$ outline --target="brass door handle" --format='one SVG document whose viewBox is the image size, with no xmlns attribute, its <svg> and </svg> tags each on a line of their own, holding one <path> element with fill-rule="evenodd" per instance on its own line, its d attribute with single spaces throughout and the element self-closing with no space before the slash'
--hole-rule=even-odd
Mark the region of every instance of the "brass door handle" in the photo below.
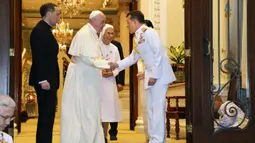
<svg viewBox="0 0 255 143">
<path fill-rule="evenodd" d="M 207 45 L 207 51 L 208 49 L 207 53 L 204 54 L 207 56 L 211 54 L 211 44 L 209 39 L 205 39 L 208 44 Z"/>
</svg>

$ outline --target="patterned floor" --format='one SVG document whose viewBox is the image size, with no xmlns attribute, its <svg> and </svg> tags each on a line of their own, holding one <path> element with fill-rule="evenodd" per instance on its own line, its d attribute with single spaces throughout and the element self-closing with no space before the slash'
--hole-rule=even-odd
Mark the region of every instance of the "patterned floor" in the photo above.
<svg viewBox="0 0 255 143">
<path fill-rule="evenodd" d="M 135 131 L 131 131 L 128 129 L 129 125 L 128 123 L 120 123 L 119 128 L 118 141 L 108 142 L 111 143 L 144 143 L 144 135 L 140 133 L 136 133 Z M 35 143 L 35 135 L 37 119 L 31 119 L 27 121 L 27 123 L 22 124 L 22 133 L 19 134 L 14 136 L 15 141 L 13 142 L 18 143 Z M 58 119 L 56 119 L 53 135 L 54 135 L 53 139 L 53 143 L 60 143 L 59 134 L 60 136 L 60 120 Z M 173 138 L 171 139 L 167 139 L 167 143 L 186 143 L 186 141 L 185 140 L 181 140 L 177 141 Z"/>
</svg>

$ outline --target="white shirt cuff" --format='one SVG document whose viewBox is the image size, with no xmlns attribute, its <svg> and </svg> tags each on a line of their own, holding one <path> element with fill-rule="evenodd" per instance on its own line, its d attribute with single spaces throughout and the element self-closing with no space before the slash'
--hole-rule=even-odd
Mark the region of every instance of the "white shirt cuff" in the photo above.
<svg viewBox="0 0 255 143">
<path fill-rule="evenodd" d="M 115 77 L 119 74 L 119 70 L 117 69 L 116 69 L 112 71 L 113 73 L 114 78 Z"/>
<path fill-rule="evenodd" d="M 47 82 L 47 80 L 42 80 L 44 81 L 40 81 L 39 84 L 41 84 Z"/>
</svg>

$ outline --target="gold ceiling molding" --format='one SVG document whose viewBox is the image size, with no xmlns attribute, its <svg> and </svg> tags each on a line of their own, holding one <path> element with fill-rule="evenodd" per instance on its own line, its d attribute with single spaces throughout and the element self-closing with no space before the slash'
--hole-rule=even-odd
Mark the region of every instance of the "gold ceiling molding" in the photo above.
<svg viewBox="0 0 255 143">
<path fill-rule="evenodd" d="M 129 7 L 130 1 L 121 0 L 123 1 L 120 0 L 118 7 L 119 11 L 129 11 Z"/>
<path fill-rule="evenodd" d="M 80 19 L 89 19 L 89 15 L 85 15 L 83 16 L 76 16 L 71 18 L 68 16 L 63 16 L 64 19 L 75 19 L 73 20 Z M 32 15 L 25 15 L 25 13 L 22 17 L 24 18 L 22 19 L 31 18 L 40 18 L 41 20 L 41 18 L 40 14 Z"/>
<path fill-rule="evenodd" d="M 43 3 L 47 3 L 49 2 L 57 4 L 58 1 L 61 1 L 59 0 L 22 0 L 22 9 L 29 10 L 39 10 L 41 5 L 45 4 Z M 83 0 L 85 3 L 84 10 L 92 11 L 93 10 L 99 9 L 103 7 L 103 2 L 106 0 Z M 118 8 L 118 3 L 123 0 L 110 0 L 110 4 L 109 1 L 109 0 L 108 1 L 107 6 L 105 7 Z M 66 2 L 75 1 L 73 0 L 60 0 L 63 1 L 68 1 Z M 78 0 L 80 1 L 82 0 Z"/>
<path fill-rule="evenodd" d="M 118 8 L 101 8 L 100 10 L 106 15 L 116 15 L 118 12 Z M 40 17 L 39 12 L 40 14 L 39 10 L 29 10 L 23 9 L 22 12 L 22 14 L 32 14 L 37 13 Z M 87 11 L 82 11 L 81 14 L 83 15 L 87 14 L 88 15 L 93 11 L 90 10 L 85 10 Z"/>
<path fill-rule="evenodd" d="M 31 27 L 27 28 L 29 27 L 24 27 L 23 26 L 22 31 L 30 31 L 34 28 L 29 28 Z M 79 28 L 80 29 L 75 28 L 77 29 L 72 29 L 73 31 L 73 35 L 74 35 L 81 29 Z"/>
<path fill-rule="evenodd" d="M 106 23 L 109 24 L 113 25 L 116 38 L 117 37 L 121 36 L 120 35 L 120 27 L 119 23 L 120 19 L 119 16 L 115 15 L 117 16 L 107 17 L 106 18 Z"/>
<path fill-rule="evenodd" d="M 74 31 L 79 29 L 83 26 L 88 22 L 88 17 L 86 20 L 85 18 L 75 19 L 69 17 L 64 19 L 65 22 L 70 24 L 70 28 L 74 29 Z M 27 29 L 27 30 L 32 28 L 42 19 L 39 17 L 32 17 L 34 18 L 29 17 L 25 17 L 22 21 L 24 24 L 23 29 Z"/>
<path fill-rule="evenodd" d="M 90 13 L 95 9 L 101 10 L 106 16 L 107 18 L 106 22 L 113 25 L 115 28 L 115 32 L 118 37 L 119 33 L 119 15 L 120 11 L 123 11 L 123 1 L 121 0 L 114 0 L 108 1 L 107 5 L 104 8 L 102 4 L 104 0 L 85 0 L 87 1 L 86 5 L 86 9 L 81 12 L 78 16 L 74 16 L 70 19 L 69 15 L 64 15 L 63 19 L 64 17 L 65 22 L 69 23 L 71 28 L 74 30 L 74 34 L 84 25 L 88 22 L 89 16 Z M 41 20 L 41 15 L 40 17 L 39 9 L 40 5 L 46 2 L 56 2 L 56 0 L 46 0 L 42 1 L 34 0 L 23 0 L 22 13 L 22 24 L 23 22 L 22 30 L 29 31 Z M 126 3 L 124 7 L 128 10 L 128 3 Z"/>
<path fill-rule="evenodd" d="M 57 0 L 57 6 L 61 8 L 61 11 L 63 15 L 69 15 L 71 17 L 79 15 L 81 12 L 85 10 L 85 8 L 87 1 L 85 0 Z"/>
<path fill-rule="evenodd" d="M 88 22 L 88 16 L 85 17 L 87 18 L 74 18 L 66 17 L 64 20 L 70 24 L 70 29 L 71 27 L 74 31 L 74 34 L 77 31 L 84 25 Z M 39 17 L 23 17 L 22 21 L 24 24 L 25 25 L 21 28 L 24 30 L 31 30 L 37 23 L 37 22 L 41 20 L 41 18 Z M 106 23 L 110 24 L 114 26 L 116 35 L 119 35 L 119 19 L 120 21 L 119 15 L 107 15 L 106 18 Z"/>
<path fill-rule="evenodd" d="M 104 0 L 103 5 L 102 3 L 102 8 L 106 8 L 107 6 L 112 4 L 112 0 Z"/>
</svg>

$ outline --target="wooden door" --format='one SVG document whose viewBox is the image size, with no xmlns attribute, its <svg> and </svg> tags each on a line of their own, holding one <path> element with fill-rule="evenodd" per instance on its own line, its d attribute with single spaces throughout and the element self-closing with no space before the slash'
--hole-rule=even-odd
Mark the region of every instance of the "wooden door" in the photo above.
<svg viewBox="0 0 255 143">
<path fill-rule="evenodd" d="M 21 51 L 20 53 L 21 47 L 21 1 L 11 0 L 1 0 L 0 3 L 0 32 L 1 30 L 0 39 L 0 94 L 5 94 L 11 96 L 15 101 L 17 105 L 16 116 L 15 122 L 19 120 L 20 102 L 21 93 L 20 95 L 21 86 L 20 70 L 21 62 Z M 13 135 L 13 128 L 14 127 L 10 126 L 9 134 Z M 18 128 L 20 124 L 18 122 Z"/>
<path fill-rule="evenodd" d="M 9 94 L 9 84 L 8 86 L 9 80 L 9 56 L 10 38 L 10 17 L 9 10 L 10 12 L 9 5 L 9 0 L 1 0 L 0 3 L 0 32 L 1 30 L 0 39 L 0 94 Z"/>
<path fill-rule="evenodd" d="M 135 64 L 136 65 L 132 65 L 129 69 L 130 72 L 128 73 L 130 74 L 129 81 L 129 89 L 130 99 L 129 97 L 130 103 L 130 130 L 135 130 L 136 122 L 136 121 L 138 117 L 138 81 L 136 76 L 137 72 L 137 65 Z M 129 3 L 129 11 L 132 11 L 137 10 L 137 0 L 131 0 Z M 133 34 L 131 34 L 129 35 L 130 43 L 129 41 L 130 47 L 129 46 L 130 55 L 133 49 Z"/>
<path fill-rule="evenodd" d="M 255 34 L 255 23 L 254 10 L 255 0 L 185 0 L 185 28 L 186 64 L 186 81 L 187 111 L 187 142 L 192 143 L 254 143 L 253 133 L 255 130 L 255 123 L 251 122 L 255 117 L 255 77 L 252 75 L 255 71 L 255 42 L 254 38 Z M 222 125 L 220 130 L 215 130 L 219 123 L 220 123 L 213 111 L 215 96 L 220 96 L 224 103 L 228 103 L 226 100 L 230 101 L 238 106 L 244 112 L 245 116 L 242 116 L 242 122 L 232 127 Z M 234 113 L 241 113 L 236 111 L 237 108 L 228 109 L 227 106 L 220 106 L 224 107 L 224 111 Z M 247 20 L 244 16 L 247 11 Z M 233 113 L 233 118 L 237 115 Z M 248 29 L 245 33 L 245 27 Z"/>
<path fill-rule="evenodd" d="M 15 101 L 17 107 L 16 109 L 15 122 L 17 125 L 18 133 L 22 132 L 21 131 L 20 113 L 21 113 L 21 96 L 22 73 L 21 69 L 22 63 L 22 19 L 21 21 L 22 17 L 21 11 L 22 13 L 22 7 L 21 0 L 9 0 L 11 9 L 10 12 L 10 28 L 11 44 L 10 49 L 14 52 L 10 54 L 10 82 L 9 80 L 10 88 L 10 95 Z"/>
</svg>

